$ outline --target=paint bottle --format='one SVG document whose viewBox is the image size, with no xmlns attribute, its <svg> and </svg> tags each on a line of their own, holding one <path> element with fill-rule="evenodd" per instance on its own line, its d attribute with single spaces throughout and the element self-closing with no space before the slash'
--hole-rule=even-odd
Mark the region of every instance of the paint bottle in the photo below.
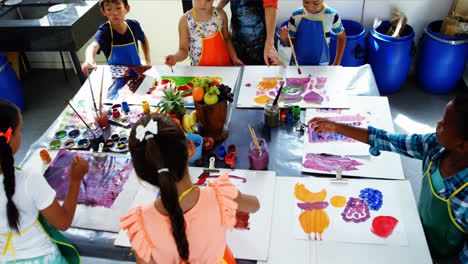
<svg viewBox="0 0 468 264">
<path fill-rule="evenodd" d="M 292 109 L 288 109 L 286 113 L 286 124 L 291 125 L 294 123 L 294 114 Z"/>
<path fill-rule="evenodd" d="M 300 118 L 301 111 L 300 106 L 296 105 L 294 105 L 293 108 L 294 118 L 295 120 L 299 120 Z"/>
<path fill-rule="evenodd" d="M 218 159 L 220 160 L 224 160 L 225 157 L 227 153 L 226 149 L 224 145 L 222 145 L 218 147 Z"/>
<path fill-rule="evenodd" d="M 265 125 L 267 125 L 269 127 L 277 127 L 279 124 L 279 109 L 278 105 L 273 105 L 273 100 L 271 99 L 265 103 L 264 110 L 264 117 Z"/>
<path fill-rule="evenodd" d="M 281 121 L 285 121 L 286 119 L 286 115 L 287 109 L 285 108 L 280 108 L 280 119 Z"/>
<path fill-rule="evenodd" d="M 87 134 L 89 138 L 91 147 L 94 151 L 98 151 L 99 149 L 99 145 L 100 143 L 104 143 L 104 139 L 102 133 L 102 131 L 98 124 L 95 122 L 90 125 L 91 130 L 87 129 Z"/>
<path fill-rule="evenodd" d="M 231 168 L 231 169 L 234 168 L 235 163 L 234 158 L 231 153 L 228 153 L 225 157 L 225 161 L 226 167 Z"/>
<path fill-rule="evenodd" d="M 233 144 L 232 144 L 228 146 L 228 153 L 232 155 L 233 158 L 237 158 L 237 153 L 236 146 Z"/>
<path fill-rule="evenodd" d="M 269 153 L 267 145 L 265 139 L 261 138 L 257 138 L 257 141 L 259 145 L 260 149 L 260 152 L 253 141 L 250 143 L 249 150 L 249 160 L 251 169 L 259 170 L 263 170 L 267 168 L 268 167 L 269 159 Z"/>
<path fill-rule="evenodd" d="M 49 164 L 51 162 L 51 158 L 48 152 L 46 152 L 48 151 L 44 149 L 40 151 L 40 156 L 43 162 L 43 164 Z"/>
<path fill-rule="evenodd" d="M 149 114 L 150 112 L 150 107 L 148 102 L 147 101 L 143 101 L 142 104 L 142 106 L 144 114 Z"/>
<path fill-rule="evenodd" d="M 118 108 L 114 108 L 112 111 L 113 111 L 112 114 L 113 114 L 113 118 L 119 118 L 120 116 L 120 112 Z"/>
<path fill-rule="evenodd" d="M 127 115 L 130 111 L 130 109 L 128 104 L 125 100 L 123 103 L 122 101 L 122 108 L 123 112 L 127 113 Z"/>
</svg>

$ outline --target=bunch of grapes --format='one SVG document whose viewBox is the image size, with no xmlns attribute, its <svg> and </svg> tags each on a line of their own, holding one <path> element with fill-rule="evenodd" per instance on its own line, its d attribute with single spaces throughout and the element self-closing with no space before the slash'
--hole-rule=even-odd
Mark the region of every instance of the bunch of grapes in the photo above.
<svg viewBox="0 0 468 264">
<path fill-rule="evenodd" d="M 225 100 L 225 99 L 229 101 L 229 102 L 233 102 L 233 93 L 231 92 L 232 90 L 230 87 L 224 84 L 220 84 L 218 87 L 219 92 L 220 90 L 220 95 L 217 97 L 219 97 L 219 101 Z"/>
</svg>

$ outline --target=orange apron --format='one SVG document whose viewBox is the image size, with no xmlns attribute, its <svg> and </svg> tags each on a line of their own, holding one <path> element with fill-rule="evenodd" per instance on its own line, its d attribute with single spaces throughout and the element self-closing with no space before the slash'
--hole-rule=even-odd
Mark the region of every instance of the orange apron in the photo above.
<svg viewBox="0 0 468 264">
<path fill-rule="evenodd" d="M 220 262 L 220 264 L 235 264 L 237 263 L 231 251 L 228 246 L 226 246 L 223 258 Z"/>
<path fill-rule="evenodd" d="M 193 9 L 194 17 L 202 39 L 202 49 L 201 56 L 197 65 L 198 66 L 232 66 L 229 54 L 223 37 L 220 29 L 218 20 L 213 9 L 213 15 L 216 19 L 218 31 L 214 35 L 210 37 L 204 38 L 198 23 L 195 12 L 195 9 Z"/>
</svg>

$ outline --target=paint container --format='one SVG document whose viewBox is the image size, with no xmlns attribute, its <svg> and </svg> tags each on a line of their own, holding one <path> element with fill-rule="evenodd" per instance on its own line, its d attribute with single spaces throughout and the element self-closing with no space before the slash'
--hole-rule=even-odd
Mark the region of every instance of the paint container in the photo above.
<svg viewBox="0 0 468 264">
<path fill-rule="evenodd" d="M 79 148 L 85 148 L 89 147 L 90 143 L 89 139 L 82 139 L 78 141 L 77 144 Z"/>
<path fill-rule="evenodd" d="M 121 137 L 117 134 L 113 134 L 111 137 L 111 138 L 114 142 L 118 142 L 120 138 Z"/>
<path fill-rule="evenodd" d="M 294 105 L 293 108 L 294 119 L 297 120 L 301 119 L 300 118 L 301 111 L 300 106 L 296 105 Z"/>
<path fill-rule="evenodd" d="M 217 152 L 219 161 L 220 160 L 224 160 L 225 157 L 227 153 L 225 146 L 222 145 L 218 147 L 218 151 Z"/>
<path fill-rule="evenodd" d="M 126 113 L 130 112 L 130 109 L 128 103 L 124 101 L 123 103 L 122 101 L 122 110 Z"/>
<path fill-rule="evenodd" d="M 228 153 L 225 157 L 225 161 L 226 167 L 231 168 L 231 169 L 234 168 L 235 164 L 234 158 L 232 154 L 230 153 Z"/>
<path fill-rule="evenodd" d="M 127 147 L 126 143 L 120 142 L 117 147 L 118 147 L 119 150 L 122 150 L 126 148 Z"/>
<path fill-rule="evenodd" d="M 106 140 L 105 145 L 105 147 L 110 148 L 111 148 L 115 145 L 114 144 L 113 140 L 109 139 L 111 140 Z"/>
<path fill-rule="evenodd" d="M 58 140 L 54 140 L 49 143 L 49 147 L 52 149 L 55 149 L 60 147 L 61 143 L 61 141 L 57 139 Z"/>
<path fill-rule="evenodd" d="M 291 125 L 294 123 L 294 114 L 292 109 L 288 109 L 286 115 L 286 124 Z"/>
<path fill-rule="evenodd" d="M 78 138 L 80 134 L 80 131 L 77 129 L 70 131 L 68 134 L 69 137 L 72 138 Z"/>
<path fill-rule="evenodd" d="M 249 150 L 249 160 L 251 169 L 260 170 L 262 170 L 267 169 L 269 161 L 269 153 L 267 145 L 264 138 L 257 138 L 258 143 L 261 151 L 259 152 L 257 147 L 256 146 L 253 141 L 250 143 Z"/>
<path fill-rule="evenodd" d="M 274 101 L 271 99 L 267 101 L 264 107 L 264 119 L 265 125 L 267 125 L 269 127 L 277 127 L 279 124 L 279 109 L 278 105 L 272 105 Z"/>
<path fill-rule="evenodd" d="M 119 104 L 115 104 L 110 108 L 115 109 L 121 108 L 121 105 Z"/>
<path fill-rule="evenodd" d="M 62 145 L 63 148 L 71 148 L 75 146 L 75 140 L 73 139 L 69 139 L 65 141 Z"/>
<path fill-rule="evenodd" d="M 51 162 L 51 158 L 48 152 L 46 152 L 48 151 L 44 149 L 40 151 L 40 156 L 43 162 L 43 164 L 49 164 Z"/>
<path fill-rule="evenodd" d="M 101 111 L 97 117 L 95 112 L 94 117 L 95 122 L 100 126 L 98 127 L 104 128 L 108 126 L 109 126 L 109 117 L 107 113 Z"/>
<path fill-rule="evenodd" d="M 91 147 L 94 151 L 98 151 L 99 149 L 99 145 L 100 143 L 104 143 L 104 139 L 103 137 L 101 128 L 99 127 L 97 123 L 92 123 L 90 127 L 91 127 L 91 131 L 87 131 L 88 133 Z"/>
<path fill-rule="evenodd" d="M 233 158 L 237 158 L 237 153 L 236 146 L 233 144 L 232 144 L 228 146 L 228 153 L 232 155 Z"/>
<path fill-rule="evenodd" d="M 123 143 L 127 143 L 128 139 L 127 137 L 123 137 L 119 139 L 119 142 Z"/>
<path fill-rule="evenodd" d="M 149 114 L 150 112 L 150 107 L 148 102 L 146 101 L 142 101 L 142 106 L 144 115 L 145 114 Z"/>
<path fill-rule="evenodd" d="M 67 134 L 67 132 L 63 130 L 59 130 L 61 131 L 57 131 L 55 135 L 55 138 L 58 139 L 64 138 Z"/>
<path fill-rule="evenodd" d="M 118 108 L 114 108 L 112 111 L 112 114 L 113 118 L 119 118 L 120 116 L 120 112 Z"/>
<path fill-rule="evenodd" d="M 280 108 L 280 119 L 281 121 L 285 121 L 286 119 L 286 115 L 287 109 L 285 108 Z"/>
</svg>

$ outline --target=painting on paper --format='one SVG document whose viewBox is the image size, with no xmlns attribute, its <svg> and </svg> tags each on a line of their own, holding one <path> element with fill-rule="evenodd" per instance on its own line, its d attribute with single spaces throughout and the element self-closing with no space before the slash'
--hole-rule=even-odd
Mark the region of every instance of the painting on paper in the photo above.
<svg viewBox="0 0 468 264">
<path fill-rule="evenodd" d="M 56 192 L 56 196 L 59 201 L 63 201 L 67 195 L 70 173 L 70 165 L 72 164 L 75 154 L 77 154 L 89 163 L 89 172 L 85 175 L 80 188 L 78 199 L 78 204 L 94 207 L 100 207 L 111 208 L 122 190 L 133 169 L 133 165 L 130 158 L 117 156 L 106 155 L 101 157 L 95 156 L 92 153 L 72 152 L 60 150 L 57 155 L 43 175 L 49 184 Z"/>
<path fill-rule="evenodd" d="M 406 233 L 402 222 L 401 211 L 399 206 L 398 193 L 391 187 L 380 185 L 372 186 L 372 183 L 361 183 L 355 182 L 343 184 L 329 182 L 318 184 L 312 180 L 295 183 L 293 194 L 294 198 L 294 229 L 296 238 L 321 241 L 331 241 L 374 244 L 392 244 L 407 245 Z"/>
</svg>

